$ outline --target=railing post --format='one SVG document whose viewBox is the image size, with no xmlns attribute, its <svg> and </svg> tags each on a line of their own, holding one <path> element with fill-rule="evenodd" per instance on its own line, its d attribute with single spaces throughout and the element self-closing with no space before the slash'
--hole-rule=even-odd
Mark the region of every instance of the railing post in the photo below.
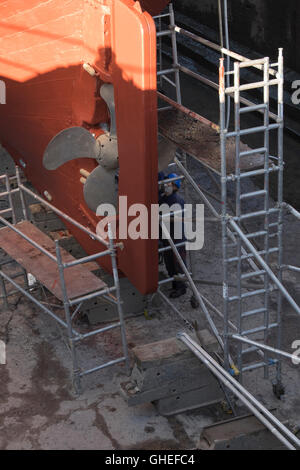
<svg viewBox="0 0 300 470">
<path fill-rule="evenodd" d="M 173 65 L 175 72 L 176 94 L 176 99 L 178 104 L 182 104 L 181 94 L 180 75 L 178 60 L 177 43 L 177 34 L 175 30 L 175 17 L 174 12 L 173 5 L 171 2 L 169 6 L 170 18 L 170 28 L 172 32 L 171 39 L 172 43 Z"/>
<path fill-rule="evenodd" d="M 22 189 L 21 184 L 20 170 L 18 166 L 16 166 L 16 170 L 17 184 L 20 192 L 20 196 L 22 209 L 24 220 L 29 220 L 27 212 L 25 197 Z"/>
<path fill-rule="evenodd" d="M 278 221 L 278 246 L 279 250 L 278 261 L 278 273 L 277 273 L 279 282 L 282 283 L 283 259 L 282 248 L 283 250 L 283 171 L 284 167 L 283 154 L 283 142 L 284 120 L 284 109 L 283 96 L 284 74 L 283 49 L 280 47 L 278 57 L 278 76 L 279 80 L 278 89 L 278 119 L 280 126 L 278 130 L 278 164 L 279 168 L 278 177 L 278 204 L 279 208 Z M 277 345 L 276 343 L 277 349 L 281 349 L 282 337 L 282 294 L 280 290 L 278 290 L 277 305 L 277 320 L 278 326 Z M 281 388 L 281 364 L 279 360 L 277 365 L 276 374 L 276 382 L 275 387 Z"/>
<path fill-rule="evenodd" d="M 72 321 L 70 313 L 70 306 L 66 286 L 64 274 L 64 270 L 61 252 L 58 239 L 55 241 L 56 249 L 56 254 L 59 273 L 61 289 L 62 289 L 64 309 L 66 318 L 69 342 L 70 347 L 72 356 L 73 372 L 73 382 L 76 394 L 81 394 L 81 388 L 80 371 L 77 358 L 76 349 L 73 332 Z"/>
<path fill-rule="evenodd" d="M 225 80 L 224 59 L 220 58 L 219 75 L 219 94 L 220 116 L 220 141 L 221 163 L 221 189 L 222 211 L 222 243 L 223 265 L 223 303 L 224 325 L 224 366 L 227 371 L 230 367 L 229 361 L 228 324 L 229 319 L 228 312 L 228 285 L 227 262 L 227 177 L 226 154 L 226 139 L 225 116 Z"/>
<path fill-rule="evenodd" d="M 126 335 L 125 320 L 124 321 L 123 303 L 121 299 L 120 285 L 118 272 L 117 261 L 116 248 L 114 242 L 113 234 L 111 224 L 108 224 L 108 232 L 110 253 L 112 265 L 113 274 L 115 289 L 116 287 L 117 307 L 119 316 L 121 333 L 122 342 L 123 350 L 127 372 L 129 375 L 130 371 L 130 362 Z"/>
</svg>

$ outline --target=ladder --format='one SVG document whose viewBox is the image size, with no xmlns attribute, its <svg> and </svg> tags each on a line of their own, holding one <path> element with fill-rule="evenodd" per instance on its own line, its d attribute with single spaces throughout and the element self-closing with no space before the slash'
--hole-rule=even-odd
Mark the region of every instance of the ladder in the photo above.
<svg viewBox="0 0 300 470">
<path fill-rule="evenodd" d="M 278 63 L 270 65 L 268 58 L 234 63 L 234 70 L 226 73 L 233 75 L 234 86 L 225 87 L 223 58 L 220 62 L 220 115 L 222 170 L 222 235 L 224 284 L 223 288 L 224 316 L 225 368 L 229 369 L 229 321 L 234 315 L 238 336 L 252 338 L 258 334 L 266 345 L 271 329 L 275 336 L 276 348 L 281 349 L 281 292 L 277 291 L 277 311 L 276 318 L 272 319 L 270 315 L 270 296 L 274 286 L 267 271 L 260 266 L 254 271 L 244 270 L 245 261 L 255 258 L 253 251 L 248 249 L 240 236 L 236 236 L 235 244 L 228 236 L 228 228 L 237 227 L 235 236 L 240 230 L 252 245 L 256 244 L 256 250 L 269 267 L 271 260 L 277 267 L 275 275 L 281 284 L 282 278 L 282 221 L 283 163 L 283 62 L 282 49 L 279 49 Z M 239 378 L 242 382 L 244 372 L 264 367 L 264 376 L 268 379 L 270 366 L 276 366 L 276 383 L 281 383 L 281 365 L 278 359 L 270 360 L 266 351 L 262 352 L 258 346 L 250 346 L 239 341 L 236 349 Z M 229 176 L 226 171 L 226 141 L 230 136 L 235 138 L 235 172 Z M 234 130 L 229 133 L 225 126 L 225 96 L 234 93 Z M 263 103 L 241 107 L 241 95 L 243 91 L 263 89 Z M 241 162 L 245 156 L 264 154 L 264 167 L 245 172 L 241 170 Z M 240 151 L 241 137 L 253 134 L 262 136 L 263 142 L 260 147 L 247 151 Z M 250 66 L 262 70 L 263 76 L 261 81 L 245 84 L 241 84 L 241 72 Z M 269 99 L 271 86 L 278 87 L 278 114 L 274 123 L 270 123 L 270 106 Z M 258 175 L 263 176 L 263 189 L 247 192 L 244 183 L 248 177 Z M 243 118 L 258 111 L 263 115 L 263 125 L 245 129 Z M 277 204 L 274 208 L 270 206 L 270 176 L 273 172 L 277 173 L 278 180 L 277 189 Z M 228 184 L 234 185 L 235 199 L 235 212 L 233 218 L 228 215 Z M 270 135 L 273 131 L 277 133 L 277 156 L 270 156 Z M 243 225 L 254 220 L 259 222 L 259 229 L 245 234 Z M 260 279 L 260 285 L 244 290 L 243 283 L 255 280 Z M 253 201 L 262 201 L 260 210 L 253 210 Z M 255 353 L 256 360 L 247 363 L 246 359 L 250 353 Z M 236 288 L 228 288 L 233 282 Z M 254 301 L 256 305 L 251 307 Z"/>
<path fill-rule="evenodd" d="M 158 84 L 163 88 L 163 81 L 164 81 L 171 85 L 175 90 L 176 96 L 176 100 L 178 104 L 182 103 L 180 80 L 180 73 L 178 61 L 177 38 L 177 34 L 175 30 L 175 17 L 173 5 L 171 2 L 167 9 L 161 14 L 153 17 L 156 23 L 157 31 L 157 72 Z M 171 38 L 172 50 L 172 67 L 164 70 L 163 57 L 163 49 L 162 38 L 167 36 Z M 164 30 L 165 25 L 162 20 L 163 18 L 169 19 L 169 26 Z M 169 75 L 173 76 L 173 81 L 169 76 Z"/>
</svg>

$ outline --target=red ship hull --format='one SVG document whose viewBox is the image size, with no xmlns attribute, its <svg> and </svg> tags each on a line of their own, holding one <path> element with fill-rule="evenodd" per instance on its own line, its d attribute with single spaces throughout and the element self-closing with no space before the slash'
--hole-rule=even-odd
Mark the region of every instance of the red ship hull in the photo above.
<svg viewBox="0 0 300 470">
<path fill-rule="evenodd" d="M 128 196 L 128 204 L 142 203 L 149 207 L 157 201 L 157 133 L 156 62 L 156 37 L 154 23 L 150 15 L 144 8 L 149 8 L 149 2 L 135 2 L 131 0 L 71 0 L 53 0 L 45 2 L 34 0 L 14 0 L 0 4 L 0 74 L 6 85 L 6 105 L 0 105 L 0 130 L 1 142 L 12 156 L 17 164 L 23 167 L 27 178 L 41 194 L 50 193 L 54 205 L 84 225 L 94 230 L 99 220 L 85 203 L 80 178 L 80 169 L 92 171 L 97 165 L 94 159 L 78 159 L 65 164 L 55 171 L 47 171 L 43 165 L 43 154 L 49 142 L 58 132 L 73 126 L 85 127 L 97 136 L 101 133 L 100 124 L 109 121 L 108 109 L 99 93 L 100 86 L 105 82 L 113 83 L 115 92 L 120 169 L 119 194 Z M 118 256 L 119 269 L 143 293 L 154 292 L 157 287 L 157 240 L 124 240 L 125 248 Z M 99 250 L 99 244 L 81 232 L 72 228 L 72 232 L 89 255 Z M 169 2 L 160 0 L 151 3 L 150 13 L 155 14 Z M 98 73 L 96 78 L 89 75 L 82 67 L 83 63 L 90 63 Z M 101 264 L 109 270 L 109 260 L 102 259 Z"/>
</svg>

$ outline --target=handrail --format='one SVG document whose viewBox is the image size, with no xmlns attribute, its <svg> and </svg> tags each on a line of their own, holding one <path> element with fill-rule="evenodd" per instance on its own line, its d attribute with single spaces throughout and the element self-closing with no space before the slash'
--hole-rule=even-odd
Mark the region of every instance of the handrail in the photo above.
<svg viewBox="0 0 300 470">
<path fill-rule="evenodd" d="M 57 262 L 57 258 L 53 255 L 47 250 L 45 249 L 40 245 L 31 239 L 13 225 L 9 223 L 6 219 L 1 216 L 0 217 L 0 222 L 5 225 L 7 226 L 19 235 L 29 243 L 43 253 L 54 262 Z"/>
<path fill-rule="evenodd" d="M 175 26 L 174 29 L 177 33 L 184 35 L 202 44 L 226 55 L 240 62 L 245 63 L 249 61 L 249 59 L 241 55 L 208 40 L 202 37 L 188 31 L 178 26 Z M 258 63 L 253 63 L 253 67 L 263 71 L 263 66 Z M 276 76 L 278 72 L 270 67 L 270 75 Z"/>
<path fill-rule="evenodd" d="M 104 239 L 81 224 L 66 214 L 65 214 L 57 208 L 51 204 L 22 184 L 21 185 L 20 183 L 19 188 L 24 191 L 35 199 L 39 201 L 58 215 L 86 233 L 93 239 L 97 240 L 105 246 L 108 247 L 109 243 L 104 240 Z"/>
<path fill-rule="evenodd" d="M 300 448 L 300 440 L 256 399 L 250 392 L 237 381 L 216 361 L 198 344 L 188 335 L 185 333 L 180 333 L 176 336 L 210 369 L 213 374 L 245 404 L 248 408 L 270 431 L 276 437 L 290 450 L 297 450 L 287 439 L 287 438 Z M 285 433 L 285 436 L 280 433 Z M 280 429 L 281 432 L 277 430 Z"/>
</svg>

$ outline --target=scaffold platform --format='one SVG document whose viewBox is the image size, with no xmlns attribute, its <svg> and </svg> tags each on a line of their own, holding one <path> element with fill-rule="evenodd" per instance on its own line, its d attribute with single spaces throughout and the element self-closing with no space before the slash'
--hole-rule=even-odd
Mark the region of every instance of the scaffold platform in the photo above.
<svg viewBox="0 0 300 470">
<path fill-rule="evenodd" d="M 59 272 L 58 265 L 43 253 L 11 229 L 7 227 L 0 229 L 0 243 L 1 247 L 5 252 L 19 263 L 26 271 L 30 273 L 60 301 L 64 300 L 63 294 L 60 283 Z M 107 288 L 107 285 L 98 277 L 93 274 L 87 265 L 76 265 L 65 271 L 65 280 L 67 293 L 69 299 L 74 299 L 78 297 L 84 296 L 92 292 L 101 290 Z M 28 221 L 23 221 L 15 226 L 25 235 L 55 256 L 56 249 L 55 244 L 49 237 Z M 65 263 L 71 263 L 75 261 L 72 255 L 65 250 L 61 248 L 62 260 Z"/>
</svg>

